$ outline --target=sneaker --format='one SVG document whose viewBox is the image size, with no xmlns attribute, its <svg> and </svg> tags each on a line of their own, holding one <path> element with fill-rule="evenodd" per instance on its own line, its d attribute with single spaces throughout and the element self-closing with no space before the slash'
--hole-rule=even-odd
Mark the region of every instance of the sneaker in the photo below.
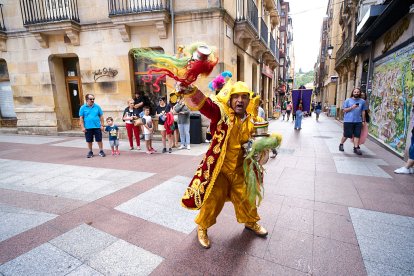
<svg viewBox="0 0 414 276">
<path fill-rule="evenodd" d="M 89 151 L 87 155 L 87 158 L 90 158 L 94 156 L 93 152 L 91 151 Z"/>
<path fill-rule="evenodd" d="M 112 151 L 112 156 L 116 155 L 115 154 L 115 151 Z"/>
<path fill-rule="evenodd" d="M 166 148 L 163 148 L 162 153 L 166 153 L 167 152 Z"/>
<path fill-rule="evenodd" d="M 262 226 L 260 225 L 256 222 L 252 223 L 251 222 L 249 223 L 245 223 L 245 228 L 252 231 L 258 236 L 262 237 L 266 237 L 268 234 L 267 230 Z"/>
<path fill-rule="evenodd" d="M 156 151 L 153 147 L 150 151 L 154 153 L 158 151 L 157 150 Z"/>
<path fill-rule="evenodd" d="M 171 153 L 172 153 L 172 148 L 169 148 L 168 152 Z"/>
<path fill-rule="evenodd" d="M 344 147 L 343 144 L 340 144 L 339 147 L 339 151 L 343 151 L 342 152 L 344 151 Z"/>
<path fill-rule="evenodd" d="M 394 170 L 394 173 L 399 174 L 409 174 L 411 173 L 411 169 L 410 171 L 411 167 L 410 169 L 405 167 L 401 167 L 401 168 Z"/>
<path fill-rule="evenodd" d="M 354 153 L 356 153 L 358 155 L 362 155 L 362 151 L 360 149 L 356 148 L 353 149 Z"/>
<path fill-rule="evenodd" d="M 101 150 L 99 153 L 99 156 L 104 157 L 107 155 L 105 154 L 104 151 Z"/>
<path fill-rule="evenodd" d="M 118 149 L 116 152 L 116 155 L 120 156 L 118 155 L 120 155 L 120 151 Z"/>
<path fill-rule="evenodd" d="M 181 149 L 179 150 L 186 148 L 184 147 L 186 146 L 182 145 L 177 149 Z"/>
<path fill-rule="evenodd" d="M 137 150 L 141 150 L 141 147 L 139 146 L 135 149 Z"/>
<path fill-rule="evenodd" d="M 153 152 L 151 151 L 146 151 L 147 154 L 153 154 Z"/>
<path fill-rule="evenodd" d="M 190 145 L 187 145 L 187 150 L 190 150 L 191 149 Z"/>
<path fill-rule="evenodd" d="M 134 150 L 134 147 L 130 147 L 130 150 Z"/>
</svg>

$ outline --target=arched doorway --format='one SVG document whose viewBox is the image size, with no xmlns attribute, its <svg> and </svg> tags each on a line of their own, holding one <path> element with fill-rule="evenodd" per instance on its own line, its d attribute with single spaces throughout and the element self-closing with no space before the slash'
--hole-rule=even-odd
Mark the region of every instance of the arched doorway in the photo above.
<svg viewBox="0 0 414 276">
<path fill-rule="evenodd" d="M 163 96 L 167 97 L 166 76 L 161 80 L 159 84 L 161 90 L 157 92 L 154 91 L 154 86 L 152 85 L 155 81 L 155 79 L 160 75 L 152 75 L 152 79 L 151 82 L 146 82 L 142 79 L 148 76 L 147 73 L 150 68 L 151 61 L 143 58 L 135 59 L 131 50 L 130 55 L 131 59 L 133 68 L 133 88 L 131 97 L 134 97 L 135 92 L 143 91 L 150 100 L 152 104 L 151 109 L 151 114 L 154 115 L 155 113 L 155 108 L 158 102 L 158 99 Z M 160 47 L 155 47 L 150 49 L 154 50 L 152 51 L 157 51 L 164 54 L 164 50 Z"/>
</svg>

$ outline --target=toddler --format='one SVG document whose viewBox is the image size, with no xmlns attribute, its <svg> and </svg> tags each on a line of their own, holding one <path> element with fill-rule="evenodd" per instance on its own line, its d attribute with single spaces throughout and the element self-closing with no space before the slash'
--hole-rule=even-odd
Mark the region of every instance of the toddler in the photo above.
<svg viewBox="0 0 414 276">
<path fill-rule="evenodd" d="M 118 126 L 114 125 L 114 122 L 112 117 L 109 117 L 106 119 L 107 125 L 104 131 L 109 133 L 109 143 L 112 151 L 112 155 L 120 155 L 119 148 L 118 150 L 119 144 L 119 140 L 118 138 L 119 130 Z"/>
</svg>

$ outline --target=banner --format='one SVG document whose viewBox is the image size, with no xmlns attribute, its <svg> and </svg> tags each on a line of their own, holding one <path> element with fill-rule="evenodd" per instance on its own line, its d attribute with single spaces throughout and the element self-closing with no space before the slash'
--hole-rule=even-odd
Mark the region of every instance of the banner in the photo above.
<svg viewBox="0 0 414 276">
<path fill-rule="evenodd" d="M 299 89 L 295 90 L 292 90 L 292 98 L 293 112 L 295 112 L 299 104 L 300 100 L 302 100 L 303 111 L 307 111 L 309 115 L 310 113 L 311 105 L 312 89 Z"/>
</svg>

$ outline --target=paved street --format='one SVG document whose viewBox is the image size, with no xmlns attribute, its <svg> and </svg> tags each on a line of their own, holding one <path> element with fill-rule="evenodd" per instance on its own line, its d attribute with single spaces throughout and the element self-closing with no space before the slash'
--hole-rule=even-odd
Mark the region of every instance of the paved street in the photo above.
<svg viewBox="0 0 414 276">
<path fill-rule="evenodd" d="M 194 218 L 197 212 L 183 209 L 179 201 L 208 144 L 192 145 L 192 150 L 176 150 L 171 154 L 145 154 L 145 151 L 129 151 L 127 141 L 121 140 L 121 155 L 102 157 L 86 158 L 86 146 L 82 138 L 66 137 L 0 135 L 0 275 L 256 275 L 414 275 L 414 175 L 395 175 L 393 170 L 404 165 L 402 160 L 370 140 L 362 148 L 363 156 L 353 154 L 351 142 L 345 143 L 345 153 L 337 151 L 342 130 L 341 123 L 323 115 L 318 123 L 312 118 L 304 118 L 301 131 L 294 131 L 292 122 L 272 121 L 269 130 L 283 133 L 284 141 L 277 157 L 266 164 L 265 197 L 259 209 L 262 223 L 270 233 L 266 239 L 258 238 L 236 222 L 232 205 L 227 203 L 216 224 L 208 230 L 213 246 L 208 250 L 202 249 L 197 242 Z M 160 151 L 161 145 L 156 141 L 155 148 Z"/>
</svg>

